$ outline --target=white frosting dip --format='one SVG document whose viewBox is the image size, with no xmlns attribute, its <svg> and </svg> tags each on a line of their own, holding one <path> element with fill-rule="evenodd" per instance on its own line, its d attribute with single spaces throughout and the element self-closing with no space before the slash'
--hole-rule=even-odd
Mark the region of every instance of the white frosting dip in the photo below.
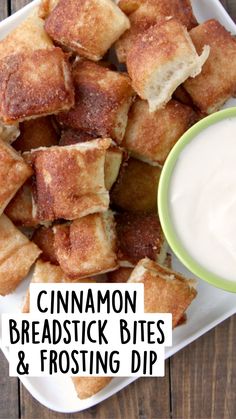
<svg viewBox="0 0 236 419">
<path fill-rule="evenodd" d="M 177 233 L 183 245 L 191 256 L 206 269 L 226 279 L 236 281 L 236 118 L 228 118 L 209 127 L 203 131 L 187 145 L 180 155 L 172 176 L 169 199 L 172 219 Z"/>
</svg>

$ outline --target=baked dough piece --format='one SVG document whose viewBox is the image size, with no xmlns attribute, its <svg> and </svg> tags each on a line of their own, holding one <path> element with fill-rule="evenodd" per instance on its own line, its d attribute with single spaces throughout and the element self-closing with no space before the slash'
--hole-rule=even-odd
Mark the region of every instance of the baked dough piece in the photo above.
<svg viewBox="0 0 236 419">
<path fill-rule="evenodd" d="M 10 144 L 15 141 L 18 136 L 20 135 L 19 124 L 17 123 L 18 124 L 7 125 L 0 121 L 0 139 Z"/>
<path fill-rule="evenodd" d="M 68 110 L 74 103 L 74 92 L 70 69 L 67 58 L 60 48 L 53 48 L 37 50 L 29 53 L 23 52 L 8 56 L 4 60 L 0 61 L 0 118 L 6 123 L 20 122 L 26 119 L 35 118 L 43 115 L 56 113 L 63 110 Z"/>
<path fill-rule="evenodd" d="M 55 220 L 60 218 L 71 220 L 93 213 L 107 210 L 109 203 L 109 195 L 105 187 L 104 174 L 104 164 L 106 151 L 110 144 L 111 139 L 98 139 L 91 141 L 64 147 L 56 146 L 37 149 L 31 153 L 24 153 L 24 158 L 32 164 L 36 177 L 33 193 L 33 216 L 42 222 Z"/>
<path fill-rule="evenodd" d="M 197 293 L 194 287 L 195 283 L 194 280 L 188 280 L 181 275 L 146 258 L 143 259 L 137 264 L 130 277 L 128 283 L 140 282 L 144 283 L 144 308 L 145 312 L 154 313 L 172 313 L 173 318 L 172 319 L 173 328 L 177 325 L 187 308 L 195 297 L 196 297 Z"/>
<path fill-rule="evenodd" d="M 11 146 L 0 140 L 0 216 L 17 191 L 32 174 L 33 173 L 31 168 L 23 159 Z"/>
<path fill-rule="evenodd" d="M 129 267 L 135 266 L 142 258 L 147 257 L 161 264 L 163 264 L 166 258 L 167 252 L 167 245 L 157 214 L 144 214 L 122 213 L 115 215 L 117 238 L 117 245 L 118 249 L 117 253 L 120 266 Z"/>
<path fill-rule="evenodd" d="M 113 187 L 111 193 L 111 202 L 116 207 L 127 211 L 138 212 L 157 212 L 157 191 L 161 169 L 157 166 L 152 166 L 146 163 L 130 158 L 121 168 L 117 181 Z"/>
<path fill-rule="evenodd" d="M 39 259 L 36 263 L 33 274 L 32 278 L 31 283 L 46 283 L 44 284 L 53 283 L 67 283 L 71 281 L 64 273 L 59 266 L 55 266 L 54 264 Z M 30 292 L 28 288 L 23 305 L 22 310 L 23 313 L 30 313 Z M 92 282 L 97 282 L 91 278 L 88 280 L 85 279 L 81 280 L 75 280 L 72 282 L 81 282 L 85 283 Z"/>
<path fill-rule="evenodd" d="M 107 272 L 116 269 L 118 266 L 115 252 L 116 248 L 115 237 L 115 227 L 112 212 L 109 211 L 101 214 L 94 214 L 75 220 L 71 224 L 59 225 L 54 227 L 55 238 L 54 243 L 57 259 L 64 272 L 71 278 L 77 277 L 81 278 Z"/>
<path fill-rule="evenodd" d="M 192 10 L 191 4 L 189 0 L 149 0 L 141 1 L 135 2 L 128 0 L 121 0 L 118 5 L 126 13 L 128 11 L 131 28 L 124 33 L 116 43 L 115 47 L 118 59 L 122 63 L 126 62 L 127 52 L 132 45 L 136 37 L 152 26 L 158 23 L 158 20 L 173 17 L 182 23 L 189 30 L 193 28 L 197 23 Z M 132 13 L 130 15 L 130 9 Z"/>
<path fill-rule="evenodd" d="M 41 252 L 39 248 L 33 243 L 16 228 L 6 215 L 2 214 L 0 218 L 0 295 L 6 295 L 14 291 L 15 289 L 28 273 L 32 265 L 38 257 Z"/>
<path fill-rule="evenodd" d="M 77 394 L 80 399 L 85 399 L 91 397 L 96 394 L 100 391 L 110 383 L 112 379 L 111 377 L 94 377 L 91 376 L 87 377 L 73 377 L 72 380 L 74 384 Z"/>
<path fill-rule="evenodd" d="M 112 71 L 95 63 L 87 61 L 81 61 L 76 63 L 73 69 L 73 76 L 75 88 L 75 106 L 68 112 L 60 114 L 58 117 L 60 123 L 68 127 L 81 130 L 101 137 L 108 136 L 120 143 L 124 135 L 128 117 L 128 113 L 134 93 L 131 87 L 130 80 L 127 75 Z"/>
<path fill-rule="evenodd" d="M 29 178 L 24 184 L 16 193 L 13 198 L 9 203 L 4 212 L 11 220 L 14 224 L 18 226 L 29 227 L 34 227 L 38 225 L 38 221 L 33 217 L 32 198 L 32 178 Z"/>
<path fill-rule="evenodd" d="M 39 49 L 47 49 L 53 47 L 53 42 L 47 34 L 44 28 L 44 21 L 38 17 L 38 10 L 36 9 L 32 14 L 15 29 L 10 32 L 4 39 L 0 41 L 0 60 L 4 59 L 10 55 L 15 54 L 21 52 L 27 53 Z"/>
<path fill-rule="evenodd" d="M 55 125 L 51 116 L 46 116 L 48 117 L 43 117 L 26 121 L 20 124 L 20 135 L 18 139 L 14 143 L 13 147 L 18 151 L 24 152 L 29 151 L 36 148 L 43 147 L 47 147 L 58 144 L 58 134 L 56 130 Z"/>
<path fill-rule="evenodd" d="M 54 41 L 82 56 L 90 59 L 96 61 L 101 59 L 112 45 L 130 26 L 129 20 L 126 16 L 112 0 L 60 0 L 57 5 L 48 16 L 45 22 L 45 28 L 47 32 Z"/>
<path fill-rule="evenodd" d="M 172 148 L 175 144 L 188 128 L 196 122 L 198 118 L 193 109 L 174 100 L 167 103 L 165 107 L 158 110 L 150 114 L 147 102 L 139 99 L 133 105 L 129 114 L 129 119 L 124 139 L 121 146 L 125 147 L 136 158 L 149 162 L 155 162 L 162 166 Z"/>
<path fill-rule="evenodd" d="M 203 67 L 202 73 L 193 79 L 189 79 L 185 82 L 184 86 L 187 91 L 198 108 L 203 112 L 209 114 L 218 110 L 230 97 L 235 95 L 236 91 L 236 39 L 217 21 L 212 19 L 191 30 L 190 35 L 197 51 L 200 52 L 206 43 L 210 46 L 210 55 Z"/>
<path fill-rule="evenodd" d="M 175 19 L 171 19 L 159 24 L 152 26 L 142 34 L 139 35 L 133 43 L 132 48 L 129 49 L 127 57 L 127 64 L 128 72 L 132 80 L 133 87 L 140 97 L 148 101 L 150 112 L 154 112 L 157 109 L 165 105 L 170 100 L 174 90 L 189 77 L 194 77 L 201 72 L 202 66 L 208 57 L 209 53 L 209 47 L 205 46 L 200 57 L 196 51 L 186 28 Z"/>
<path fill-rule="evenodd" d="M 58 266 L 58 262 L 56 256 L 54 245 L 54 235 L 52 227 L 48 227 L 42 226 L 35 230 L 35 231 L 32 237 L 32 241 L 40 248 L 42 252 L 41 257 L 42 260 L 51 262 L 53 264 Z"/>
</svg>

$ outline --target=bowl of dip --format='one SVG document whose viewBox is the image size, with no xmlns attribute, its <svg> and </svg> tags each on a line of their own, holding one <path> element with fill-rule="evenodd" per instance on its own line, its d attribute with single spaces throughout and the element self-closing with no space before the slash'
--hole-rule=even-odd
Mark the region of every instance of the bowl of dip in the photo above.
<svg viewBox="0 0 236 419">
<path fill-rule="evenodd" d="M 176 144 L 170 153 L 164 165 L 160 179 L 158 194 L 158 209 L 161 224 L 169 246 L 180 260 L 193 274 L 215 286 L 236 293 L 236 107 L 223 110 L 204 118 L 187 131 Z"/>
</svg>

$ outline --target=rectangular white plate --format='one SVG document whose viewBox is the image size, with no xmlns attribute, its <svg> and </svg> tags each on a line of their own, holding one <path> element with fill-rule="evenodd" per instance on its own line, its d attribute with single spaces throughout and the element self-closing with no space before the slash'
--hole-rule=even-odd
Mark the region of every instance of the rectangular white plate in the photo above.
<svg viewBox="0 0 236 419">
<path fill-rule="evenodd" d="M 231 294 L 215 288 L 198 279 L 199 284 L 198 289 L 198 296 L 189 309 L 187 314 L 189 319 L 186 324 L 176 329 L 173 334 L 173 346 L 166 350 L 166 358 L 171 356 L 184 347 L 230 316 L 236 313 L 236 294 Z M 70 378 L 52 378 L 21 378 L 22 382 L 35 399 L 47 407 L 58 412 L 70 413 L 83 410 L 103 401 L 117 392 L 132 382 L 134 378 L 117 378 L 112 380 L 111 384 L 95 396 L 87 400 L 82 401 L 77 398 L 75 392 L 72 382 Z M 212 18 L 216 18 L 230 31 L 236 35 L 236 26 L 232 20 L 228 15 L 218 0 L 192 0 L 194 11 L 199 22 Z M 5 297 L 0 297 L 0 314 L 5 312 L 12 313 L 20 310 L 23 298 L 29 282 L 29 277 L 12 295 Z M 40 1 L 36 0 L 31 3 L 10 17 L 0 23 L 0 38 L 2 38 L 22 21 Z M 191 276 L 181 264 L 173 257 L 173 265 L 176 270 Z M 231 99 L 227 105 L 236 106 L 236 100 Z M 2 347 L 4 354 L 8 357 L 7 349 Z M 0 331 L 0 348 L 1 346 L 1 329 Z"/>
</svg>

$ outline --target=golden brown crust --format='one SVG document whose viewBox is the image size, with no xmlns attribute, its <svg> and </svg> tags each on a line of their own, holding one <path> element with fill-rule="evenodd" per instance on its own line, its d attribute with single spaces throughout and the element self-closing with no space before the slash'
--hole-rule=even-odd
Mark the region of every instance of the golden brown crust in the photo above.
<svg viewBox="0 0 236 419">
<path fill-rule="evenodd" d="M 74 384 L 77 394 L 80 399 L 85 399 L 91 397 L 96 394 L 109 384 L 111 382 L 112 378 L 108 377 L 94 377 L 91 376 L 87 377 L 73 377 L 72 380 Z"/>
<path fill-rule="evenodd" d="M 59 114 L 58 119 L 61 124 L 78 130 L 82 130 L 88 133 L 102 137 L 109 136 L 119 143 L 123 138 L 127 122 L 127 116 L 129 108 L 131 104 L 134 93 L 131 87 L 130 80 L 127 75 L 112 71 L 95 63 L 87 61 L 77 62 L 73 69 L 73 76 L 75 87 L 75 107 L 68 112 Z"/>
<path fill-rule="evenodd" d="M 114 271 L 107 273 L 107 277 L 108 281 L 106 282 L 115 283 L 126 283 L 128 280 L 133 270 L 133 268 L 129 268 L 121 267 L 120 268 Z"/>
<path fill-rule="evenodd" d="M 0 193 L 0 215 L 4 210 L 17 191 L 32 174 L 33 173 L 31 168 L 23 159 L 12 147 L 0 140 L 0 186 L 1 184 Z"/>
<path fill-rule="evenodd" d="M 38 225 L 38 221 L 33 217 L 32 198 L 32 178 L 29 178 L 24 184 L 16 193 L 13 198 L 9 203 L 4 212 L 11 220 L 14 224 L 18 226 L 29 227 L 34 227 Z"/>
<path fill-rule="evenodd" d="M 105 155 L 111 141 L 108 139 L 100 139 L 88 142 L 64 147 L 55 146 L 36 150 L 31 153 L 25 153 L 24 157 L 32 163 L 36 176 L 35 186 L 33 191 L 35 215 L 38 220 L 43 221 L 51 221 L 62 218 L 69 220 L 75 219 L 91 213 L 105 211 L 107 210 L 109 203 L 109 196 L 105 186 L 104 173 Z"/>
<path fill-rule="evenodd" d="M 42 226 L 41 227 L 37 229 L 34 233 L 32 237 L 32 241 L 40 248 L 42 252 L 41 257 L 42 260 L 51 262 L 53 264 L 58 266 L 58 262 L 56 256 L 54 245 L 54 235 L 52 227 L 48 227 Z"/>
<path fill-rule="evenodd" d="M 135 282 L 144 283 L 144 306 L 145 312 L 154 313 L 172 313 L 172 320 L 173 328 L 177 325 L 187 308 L 191 304 L 192 300 L 196 297 L 197 293 L 193 285 L 194 280 L 188 280 L 180 274 L 177 273 L 146 258 L 141 260 L 134 269 L 128 282 L 130 283 Z"/>
<path fill-rule="evenodd" d="M 28 273 L 31 267 L 41 252 L 39 248 L 33 243 L 28 240 L 11 222 L 6 215 L 2 214 L 0 218 L 0 295 L 6 295 L 14 291 L 15 289 Z"/>
<path fill-rule="evenodd" d="M 6 124 L 48 114 L 56 113 L 60 111 L 69 109 L 74 103 L 74 94 L 73 87 L 69 65 L 66 57 L 63 53 L 60 48 L 51 48 L 53 49 L 38 50 L 28 53 L 20 53 L 12 55 L 4 59 L 4 61 L 0 61 L 0 116 Z"/>
<path fill-rule="evenodd" d="M 158 262 L 161 256 L 163 262 L 166 256 L 166 251 L 164 251 L 165 243 L 165 238 L 158 218 L 156 214 L 142 214 L 124 213 L 115 215 L 117 238 L 117 244 L 118 250 L 117 254 L 120 265 L 124 261 L 136 266 L 140 259 L 147 257 Z"/>
<path fill-rule="evenodd" d="M 157 189 L 161 171 L 160 167 L 150 165 L 140 161 L 130 158 L 122 167 L 117 181 L 111 191 L 111 200 L 112 204 L 119 208 L 127 211 L 140 212 L 157 212 Z"/>
<path fill-rule="evenodd" d="M 60 0 L 57 5 L 45 21 L 45 28 L 52 39 L 67 48 L 82 56 L 96 61 L 100 60 L 111 46 L 122 34 L 130 26 L 128 18 L 123 14 L 113 1 L 109 0 Z"/>
<path fill-rule="evenodd" d="M 47 49 L 53 47 L 53 42 L 49 37 L 44 29 L 44 21 L 38 17 L 37 8 L 32 14 L 15 29 L 10 32 L 4 39 L 0 41 L 0 60 L 2 60 L 10 55 L 15 54 L 20 52 L 29 53 L 35 50 L 40 49 Z"/>
<path fill-rule="evenodd" d="M 128 123 L 124 139 L 123 138 L 122 146 L 129 150 L 133 156 L 142 160 L 147 161 L 155 162 L 162 166 L 164 163 L 171 149 L 187 129 L 197 121 L 197 116 L 193 109 L 174 100 L 172 100 L 163 108 L 156 111 L 150 114 L 147 102 L 138 99 L 133 105 L 130 111 L 129 116 Z"/>
<path fill-rule="evenodd" d="M 225 101 L 235 94 L 236 90 L 236 39 L 217 21 L 212 19 L 191 30 L 190 35 L 197 51 L 200 52 L 206 43 L 210 46 L 210 54 L 208 59 L 204 65 L 201 74 L 194 78 L 189 78 L 184 84 L 185 88 L 198 108 L 203 112 L 210 113 L 219 109 Z"/>
<path fill-rule="evenodd" d="M 94 214 L 75 220 L 69 225 L 59 225 L 54 227 L 55 239 L 54 243 L 57 259 L 64 272 L 71 278 L 78 277 L 82 278 L 88 276 L 92 276 L 101 273 L 107 272 L 116 269 L 118 265 L 115 252 L 116 248 L 115 237 L 115 230 L 113 218 L 111 212 L 100 214 Z"/>
<path fill-rule="evenodd" d="M 24 122 L 20 124 L 20 135 L 14 143 L 13 147 L 18 151 L 24 152 L 29 151 L 36 148 L 43 147 L 47 147 L 58 144 L 58 134 L 56 130 L 51 116 L 44 117 L 30 120 Z"/>
<path fill-rule="evenodd" d="M 133 43 L 139 34 L 141 34 L 150 27 L 158 23 L 163 18 L 173 17 L 186 26 L 188 30 L 192 29 L 197 23 L 195 18 L 193 15 L 191 5 L 189 0 L 181 1 L 183 0 L 168 0 L 170 1 L 162 0 L 149 0 L 137 2 L 123 0 L 122 2 L 119 2 L 119 7 L 125 11 L 128 12 L 131 25 L 131 28 L 122 35 L 115 45 L 116 52 L 118 57 L 118 60 L 123 63 L 126 62 L 127 54 L 130 48 L 132 48 Z M 133 12 L 129 14 L 131 9 Z"/>
</svg>

